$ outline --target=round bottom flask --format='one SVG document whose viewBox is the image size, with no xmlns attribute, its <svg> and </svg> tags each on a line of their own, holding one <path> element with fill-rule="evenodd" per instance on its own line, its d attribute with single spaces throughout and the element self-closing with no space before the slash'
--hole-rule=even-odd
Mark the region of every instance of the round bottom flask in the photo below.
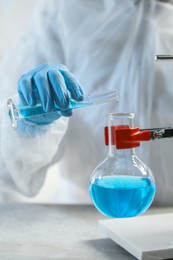
<svg viewBox="0 0 173 260">
<path fill-rule="evenodd" d="M 110 217 L 119 218 L 124 218 L 137 216 L 145 212 L 149 207 L 154 199 L 156 188 L 154 179 L 151 170 L 135 155 L 135 148 L 123 149 L 117 149 L 116 144 L 115 127 L 133 127 L 134 118 L 134 114 L 110 114 L 108 117 L 108 129 L 109 151 L 107 158 L 95 169 L 91 176 L 89 187 L 91 198 L 96 208 L 103 214 Z"/>
</svg>

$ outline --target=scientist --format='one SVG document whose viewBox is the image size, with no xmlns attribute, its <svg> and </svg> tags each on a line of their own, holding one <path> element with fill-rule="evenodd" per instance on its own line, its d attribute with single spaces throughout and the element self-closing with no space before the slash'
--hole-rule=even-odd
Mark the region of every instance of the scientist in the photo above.
<svg viewBox="0 0 173 260">
<path fill-rule="evenodd" d="M 0 135 L 1 148 L 0 163 L 1 197 L 3 201 L 9 201 L 20 198 L 19 194 L 26 196 L 35 196 L 43 186 L 48 168 L 54 164 L 56 168 L 56 179 L 62 178 L 72 185 L 63 187 L 63 202 L 90 203 L 88 188 L 89 177 L 96 165 L 107 156 L 104 144 L 103 128 L 106 123 L 105 115 L 111 112 L 136 112 L 136 125 L 142 128 L 150 127 L 169 126 L 173 121 L 173 89 L 171 85 L 173 64 L 155 64 L 154 58 L 155 54 L 172 54 L 173 38 L 173 8 L 172 4 L 152 0 L 148 1 L 91 0 L 52 0 L 40 2 L 22 38 L 11 51 L 1 65 L 0 70 L 1 96 Z M 173 157 L 172 153 L 173 143 L 169 140 L 163 140 L 140 145 L 138 152 L 140 157 L 152 170 L 156 179 L 157 191 L 154 204 L 161 205 L 173 205 Z M 18 80 L 18 101 L 25 105 L 35 105 L 39 100 L 47 112 L 51 112 L 54 100 L 60 107 L 60 111 L 55 115 L 41 116 L 35 120 L 21 121 L 17 131 L 12 130 L 6 111 L 6 100 L 10 97 L 14 99 L 17 92 L 15 85 Z M 75 100 L 82 100 L 85 93 L 95 94 L 111 90 L 114 88 L 118 88 L 120 100 L 118 105 L 113 102 L 101 106 L 79 109 L 75 111 L 70 110 L 64 111 L 69 105 L 69 92 Z M 62 197 L 62 187 L 57 184 L 52 202 L 60 202 Z M 73 113 L 72 118 L 68 118 Z"/>
</svg>

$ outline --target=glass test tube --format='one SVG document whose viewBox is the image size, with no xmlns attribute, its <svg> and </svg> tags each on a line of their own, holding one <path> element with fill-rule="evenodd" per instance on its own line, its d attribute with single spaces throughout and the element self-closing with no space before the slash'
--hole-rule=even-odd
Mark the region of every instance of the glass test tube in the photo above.
<svg viewBox="0 0 173 260">
<path fill-rule="evenodd" d="M 9 115 L 11 122 L 12 127 L 15 129 L 17 128 L 17 123 L 18 119 L 23 118 L 27 118 L 34 117 L 51 113 L 55 113 L 59 111 L 59 109 L 57 105 L 55 105 L 53 111 L 49 112 L 44 111 L 44 110 L 41 104 L 37 104 L 36 106 L 16 106 L 13 101 L 12 99 L 8 99 L 7 102 L 7 106 Z M 115 100 L 114 101 L 118 102 L 118 97 L 117 90 L 113 90 L 108 92 L 100 94 L 101 95 L 91 96 L 89 95 L 84 97 L 84 100 L 79 102 L 72 99 L 70 99 L 69 105 L 67 109 L 72 109 L 84 107 L 99 104 L 104 103 Z"/>
</svg>

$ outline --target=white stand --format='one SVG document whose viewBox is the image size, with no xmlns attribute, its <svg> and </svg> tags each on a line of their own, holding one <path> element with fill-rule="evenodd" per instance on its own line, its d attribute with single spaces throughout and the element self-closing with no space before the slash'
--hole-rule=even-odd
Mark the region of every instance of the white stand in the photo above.
<svg viewBox="0 0 173 260">
<path fill-rule="evenodd" d="M 99 225 L 104 233 L 110 238 L 122 247 L 133 255 L 138 259 L 146 260 L 159 259 L 173 259 L 173 213 L 173 209 L 163 210 L 160 211 L 165 213 L 156 214 L 152 210 L 150 214 L 132 218 L 116 219 L 100 220 Z"/>
</svg>

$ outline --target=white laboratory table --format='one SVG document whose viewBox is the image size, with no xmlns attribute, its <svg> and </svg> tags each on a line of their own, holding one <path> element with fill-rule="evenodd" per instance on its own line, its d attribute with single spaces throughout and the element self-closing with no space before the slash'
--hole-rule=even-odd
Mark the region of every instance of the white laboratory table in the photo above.
<svg viewBox="0 0 173 260">
<path fill-rule="evenodd" d="M 104 236 L 99 228 L 98 221 L 100 219 L 106 219 L 93 206 L 85 205 L 61 205 L 15 204 L 10 204 L 6 205 L 0 204 L 0 259 L 17 260 L 32 260 L 51 259 L 74 260 L 78 259 L 95 260 L 114 260 L 132 260 L 136 259 L 122 248 L 108 238 Z"/>
</svg>

